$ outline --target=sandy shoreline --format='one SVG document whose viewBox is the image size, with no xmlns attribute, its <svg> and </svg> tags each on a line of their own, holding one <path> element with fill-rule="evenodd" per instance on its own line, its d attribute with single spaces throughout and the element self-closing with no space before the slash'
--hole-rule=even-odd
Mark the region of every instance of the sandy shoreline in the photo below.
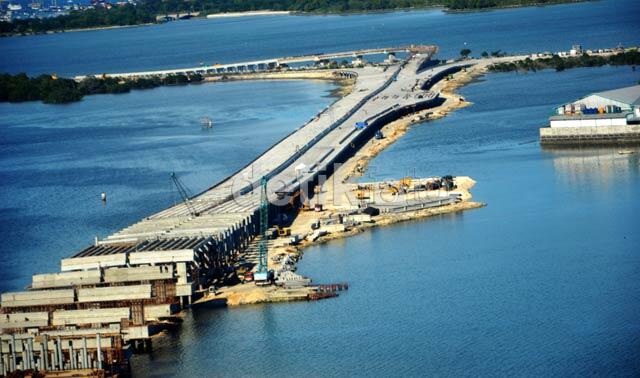
<svg viewBox="0 0 640 378">
<path fill-rule="evenodd" d="M 360 150 L 350 159 L 343 165 L 344 175 L 343 180 L 345 181 L 357 176 L 363 175 L 366 171 L 368 164 L 372 159 L 389 146 L 405 135 L 414 124 L 430 121 L 442 118 L 448 114 L 458 109 L 466 107 L 472 104 L 455 92 L 459 88 L 486 74 L 490 62 L 478 64 L 459 72 L 454 75 L 452 80 L 443 80 L 438 83 L 431 89 L 440 93 L 440 97 L 445 99 L 444 103 L 439 106 L 421 111 L 407 116 L 385 125 L 381 130 L 385 138 L 368 145 Z"/>
<path fill-rule="evenodd" d="M 337 77 L 335 73 L 343 70 L 339 69 L 327 69 L 323 70 L 288 71 L 242 74 L 234 74 L 208 77 L 204 79 L 204 82 L 218 82 L 256 80 L 313 80 L 334 81 L 339 87 L 331 91 L 331 96 L 338 97 L 344 97 L 350 93 L 355 83 L 355 79 Z"/>
<path fill-rule="evenodd" d="M 105 26 L 101 27 L 83 28 L 68 29 L 60 31 L 54 32 L 53 33 L 79 32 L 89 31 L 104 30 L 120 29 L 140 27 L 155 25 L 155 23 L 142 23 L 144 24 L 127 25 L 123 25 Z M 51 33 L 46 33 L 49 34 Z"/>
<path fill-rule="evenodd" d="M 205 15 L 207 19 L 225 18 L 232 17 L 243 17 L 275 15 L 290 15 L 294 13 L 291 11 L 275 11 L 266 10 L 262 11 L 253 11 L 237 12 L 217 13 Z"/>
<path fill-rule="evenodd" d="M 314 240 L 307 238 L 311 230 L 310 225 L 320 219 L 327 219 L 341 212 L 342 203 L 335 203 L 337 198 L 353 192 L 353 178 L 366 172 L 366 168 L 370 160 L 405 134 L 413 124 L 438 119 L 457 109 L 471 105 L 454 91 L 486 73 L 487 64 L 482 63 L 455 74 L 451 80 L 441 80 L 432 89 L 438 91 L 445 100 L 440 106 L 407 116 L 386 125 L 382 128 L 385 138 L 381 140 L 368 143 L 342 165 L 326 182 L 314 200 L 323 203 L 324 209 L 320 212 L 300 210 L 290 226 L 292 235 L 300 235 L 304 239 L 297 245 L 286 245 L 286 238 L 275 239 L 275 245 L 281 245 L 270 248 L 268 252 L 269 269 L 280 269 L 277 256 L 288 256 L 294 261 L 301 259 L 306 248 L 359 234 L 373 228 L 475 209 L 486 206 L 486 204 L 473 201 L 470 189 L 475 185 L 475 181 L 468 177 L 456 177 L 456 182 L 462 201 L 448 205 L 400 213 L 382 214 L 372 217 L 373 221 L 365 222 L 340 230 L 333 231 Z M 304 296 L 297 293 L 289 295 L 285 290 L 272 287 L 257 287 L 252 282 L 220 288 L 220 293 L 204 300 L 222 300 L 229 306 L 297 300 L 304 300 Z M 299 79 L 329 79 L 331 72 L 296 73 Z M 293 77 L 285 73 L 261 74 L 261 79 L 289 79 Z M 257 75 L 239 75 L 239 80 L 255 79 Z"/>
<path fill-rule="evenodd" d="M 54 30 L 43 32 L 38 33 L 32 32 L 26 33 L 4 34 L 0 35 L 0 37 L 16 37 L 25 36 L 46 35 L 50 35 L 62 33 L 67 33 L 84 32 L 91 31 L 108 30 L 129 28 L 144 27 L 148 26 L 157 25 L 156 23 L 141 23 L 143 24 L 125 25 L 120 25 L 106 26 L 83 28 L 78 28 L 59 30 Z"/>
</svg>

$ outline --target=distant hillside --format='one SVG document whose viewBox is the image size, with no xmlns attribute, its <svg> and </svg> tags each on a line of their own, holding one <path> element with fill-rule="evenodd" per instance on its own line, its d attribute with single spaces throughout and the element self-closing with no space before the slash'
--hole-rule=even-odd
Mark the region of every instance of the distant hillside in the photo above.
<svg viewBox="0 0 640 378">
<path fill-rule="evenodd" d="M 202 15 L 215 13 L 263 10 L 286 11 L 316 13 L 337 13 L 416 8 L 439 6 L 452 10 L 468 10 L 489 8 L 538 5 L 578 1 L 576 0 L 368 0 L 205 0 L 144 0 L 136 5 L 128 4 L 107 9 L 102 7 L 80 11 L 74 11 L 68 15 L 45 19 L 18 20 L 11 22 L 0 22 L 0 35 L 9 35 L 39 33 L 79 29 L 143 24 L 156 22 L 156 16 L 175 13 L 198 12 Z"/>
</svg>

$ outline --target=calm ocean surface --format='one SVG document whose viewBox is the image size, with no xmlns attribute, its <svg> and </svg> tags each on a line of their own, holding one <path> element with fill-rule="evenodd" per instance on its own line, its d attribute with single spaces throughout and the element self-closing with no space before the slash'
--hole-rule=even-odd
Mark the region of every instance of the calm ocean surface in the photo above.
<svg viewBox="0 0 640 378">
<path fill-rule="evenodd" d="M 153 353 L 133 357 L 135 376 L 637 376 L 640 372 L 640 218 L 640 155 L 619 155 L 617 149 L 541 150 L 537 135 L 555 105 L 591 92 L 636 84 L 640 73 L 623 66 L 555 72 L 492 74 L 460 90 L 473 105 L 437 121 L 419 125 L 374 160 L 368 175 L 376 179 L 413 175 L 470 175 L 478 182 L 473 191 L 476 200 L 488 203 L 486 208 L 388 227 L 308 249 L 298 269 L 318 282 L 349 281 L 351 290 L 337 298 L 318 302 L 190 311 L 180 330 L 155 341 Z M 334 100 L 329 94 L 333 84 L 297 81 L 262 81 L 159 88 L 122 95 L 91 96 L 78 103 L 58 107 L 38 103 L 0 104 L 0 291 L 22 289 L 33 273 L 59 270 L 59 259 L 92 242 L 93 235 L 104 236 L 176 201 L 168 175 L 175 170 L 193 192 L 201 191 L 238 168 Z M 78 73 L 164 68 L 206 61 L 230 61 L 413 42 L 440 44 L 443 54 L 453 56 L 467 42 L 472 51 L 503 49 L 512 52 L 567 49 L 574 42 L 589 47 L 640 44 L 637 1 L 601 1 L 592 3 L 459 14 L 425 11 L 346 16 L 268 17 L 212 21 L 200 20 L 140 28 L 0 39 L 0 71 Z M 202 116 L 210 116 L 216 123 L 214 130 L 200 130 Z M 110 196 L 104 208 L 98 198 L 103 190 Z"/>
<path fill-rule="evenodd" d="M 541 151 L 537 141 L 538 129 L 555 104 L 593 90 L 627 85 L 640 79 L 640 75 L 627 67 L 520 74 L 494 74 L 463 89 L 460 93 L 475 104 L 438 121 L 419 125 L 372 162 L 371 176 L 377 180 L 405 175 L 470 175 L 479 182 L 473 191 L 476 200 L 489 204 L 486 208 L 388 227 L 308 249 L 298 269 L 318 282 L 349 281 L 350 291 L 336 299 L 317 302 L 192 311 L 180 331 L 156 343 L 153 354 L 136 356 L 133 364 L 139 376 L 496 376 L 637 376 L 640 371 L 640 241 L 638 230 L 640 209 L 640 155 L 619 155 L 617 149 Z"/>
<path fill-rule="evenodd" d="M 606 0 L 577 5 L 571 4 L 467 13 L 447 13 L 437 10 L 365 14 L 344 16 L 276 16 L 184 21 L 167 23 L 162 25 L 131 28 L 0 39 L 0 72 L 55 73 L 61 75 L 98 74 L 106 72 L 123 72 L 196 66 L 202 63 L 210 64 L 249 61 L 257 59 L 408 44 L 436 44 L 440 46 L 441 56 L 455 57 L 465 45 L 478 55 L 483 51 L 503 50 L 512 53 L 568 50 L 572 44 L 580 43 L 589 48 L 613 47 L 621 43 L 625 45 L 638 45 L 640 31 L 637 16 L 640 11 L 640 3 L 636 0 Z"/>
<path fill-rule="evenodd" d="M 61 106 L 38 103 L 0 104 L 0 213 L 3 241 L 0 251 L 0 288 L 15 290 L 28 285 L 32 273 L 59 270 L 59 260 L 93 243 L 94 234 L 102 237 L 179 201 L 179 196 L 170 179 L 170 172 L 176 172 L 193 194 L 200 192 L 244 166 L 259 154 L 335 100 L 327 95 L 334 85 L 324 82 L 298 81 L 259 81 L 195 85 L 184 87 L 166 87 L 120 95 L 87 96 L 82 102 Z M 203 130 L 200 123 L 203 116 L 210 116 L 215 122 L 213 129 Z M 105 207 L 100 200 L 100 192 L 106 192 L 109 198 Z"/>
</svg>

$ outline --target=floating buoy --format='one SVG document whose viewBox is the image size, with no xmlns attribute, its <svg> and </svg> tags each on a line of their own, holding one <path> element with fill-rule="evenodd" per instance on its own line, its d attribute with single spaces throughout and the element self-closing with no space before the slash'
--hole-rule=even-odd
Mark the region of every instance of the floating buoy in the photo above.
<svg viewBox="0 0 640 378">
<path fill-rule="evenodd" d="M 101 200 L 104 202 L 106 202 L 107 198 L 106 192 L 102 192 L 101 195 Z"/>
</svg>

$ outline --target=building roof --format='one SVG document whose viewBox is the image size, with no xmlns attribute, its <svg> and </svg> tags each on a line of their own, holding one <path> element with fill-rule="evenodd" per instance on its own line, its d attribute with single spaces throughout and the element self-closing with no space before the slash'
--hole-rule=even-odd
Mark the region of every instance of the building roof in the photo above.
<svg viewBox="0 0 640 378">
<path fill-rule="evenodd" d="M 633 86 L 600 92 L 592 94 L 598 96 L 605 98 L 627 104 L 631 106 L 636 105 L 640 105 L 640 85 L 635 85 Z"/>
</svg>

